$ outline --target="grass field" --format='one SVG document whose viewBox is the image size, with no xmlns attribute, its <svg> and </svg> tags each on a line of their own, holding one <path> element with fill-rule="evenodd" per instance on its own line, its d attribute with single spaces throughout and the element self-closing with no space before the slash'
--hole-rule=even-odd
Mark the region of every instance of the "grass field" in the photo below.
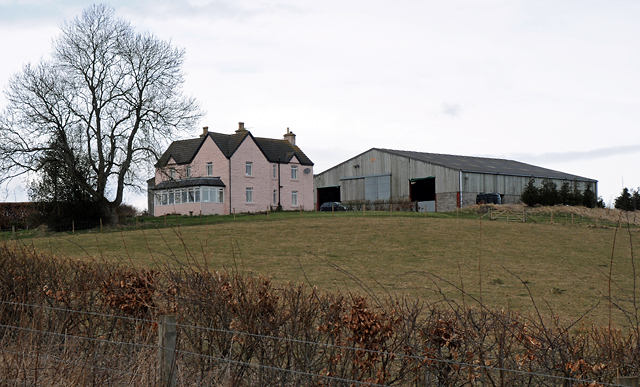
<svg viewBox="0 0 640 387">
<path fill-rule="evenodd" d="M 640 234 L 637 229 L 598 228 L 581 225 L 538 223 L 491 222 L 462 214 L 456 219 L 456 213 L 426 218 L 419 216 L 377 216 L 367 213 L 366 217 L 344 214 L 297 217 L 295 213 L 284 216 L 245 216 L 209 224 L 117 232 L 64 234 L 24 238 L 15 243 L 31 244 L 39 251 L 76 258 L 117 261 L 141 267 L 155 267 L 170 264 L 206 265 L 213 270 L 229 266 L 241 271 L 271 276 L 277 282 L 307 282 L 321 289 L 381 294 L 404 294 L 433 301 L 442 299 L 443 295 L 456 302 L 473 303 L 481 298 L 485 305 L 529 312 L 536 311 L 527 291 L 528 286 L 541 313 L 549 314 L 550 309 L 562 318 L 576 319 L 594 307 L 587 317 L 588 321 L 600 325 L 608 324 L 609 269 L 613 251 L 612 293 L 615 298 L 630 298 L 634 292 L 635 280 L 632 258 L 633 246 L 640 246 Z M 631 325 L 614 306 L 613 319 L 615 324 L 622 327 Z M 622 301 L 622 307 L 629 309 L 633 306 Z M 461 289 L 468 293 L 463 299 Z"/>
</svg>

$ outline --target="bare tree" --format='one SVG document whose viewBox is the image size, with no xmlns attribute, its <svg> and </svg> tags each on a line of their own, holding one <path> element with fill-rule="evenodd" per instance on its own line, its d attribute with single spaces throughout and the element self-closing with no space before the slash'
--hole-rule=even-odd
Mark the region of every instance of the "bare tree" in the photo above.
<svg viewBox="0 0 640 387">
<path fill-rule="evenodd" d="M 6 92 L 8 107 L 0 118 L 0 182 L 26 174 L 38 174 L 47 164 L 54 163 L 63 169 L 71 184 L 78 186 L 100 207 L 104 217 L 111 222 L 116 221 L 115 207 L 122 203 L 124 187 L 137 186 L 143 176 L 139 176 L 143 166 L 150 166 L 158 159 L 164 146 L 178 133 L 193 126 L 201 115 L 197 102 L 182 95 L 184 50 L 179 49 L 149 33 L 137 33 L 128 22 L 115 17 L 113 9 L 105 5 L 93 5 L 72 21 L 61 26 L 61 35 L 54 40 L 51 59 L 25 65 L 22 70 L 11 78 Z"/>
</svg>

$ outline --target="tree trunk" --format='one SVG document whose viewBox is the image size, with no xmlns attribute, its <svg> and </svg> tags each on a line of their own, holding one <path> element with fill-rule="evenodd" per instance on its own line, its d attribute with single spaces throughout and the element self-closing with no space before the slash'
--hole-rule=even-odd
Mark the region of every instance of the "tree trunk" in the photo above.
<svg viewBox="0 0 640 387">
<path fill-rule="evenodd" d="M 104 224 L 109 225 L 118 225 L 118 216 L 116 210 L 117 206 L 105 199 L 104 199 L 99 202 L 100 210 L 101 217 Z"/>
</svg>

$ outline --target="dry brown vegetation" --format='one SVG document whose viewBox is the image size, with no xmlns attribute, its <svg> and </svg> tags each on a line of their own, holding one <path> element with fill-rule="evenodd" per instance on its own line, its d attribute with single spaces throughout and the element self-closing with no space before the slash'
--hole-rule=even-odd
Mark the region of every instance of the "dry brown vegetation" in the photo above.
<svg viewBox="0 0 640 387">
<path fill-rule="evenodd" d="M 96 261 L 65 259 L 42 255 L 25 248 L 16 249 L 0 247 L 0 378 L 16 384 L 55 385 L 148 385 L 156 382 L 156 349 L 153 345 L 159 314 L 175 313 L 178 323 L 178 381 L 180 385 L 273 385 L 294 386 L 301 385 L 348 386 L 354 381 L 384 385 L 416 385 L 469 386 L 481 383 L 491 386 L 595 385 L 591 381 L 612 382 L 616 374 L 638 374 L 640 361 L 639 325 L 625 331 L 583 325 L 578 321 L 569 322 L 556 316 L 524 315 L 510 310 L 457 304 L 445 296 L 438 301 L 425 302 L 403 297 L 366 297 L 349 293 L 323 292 L 305 285 L 276 284 L 268 278 L 229 271 L 211 271 L 193 261 L 189 265 L 167 264 L 164 268 L 152 271 Z"/>
</svg>

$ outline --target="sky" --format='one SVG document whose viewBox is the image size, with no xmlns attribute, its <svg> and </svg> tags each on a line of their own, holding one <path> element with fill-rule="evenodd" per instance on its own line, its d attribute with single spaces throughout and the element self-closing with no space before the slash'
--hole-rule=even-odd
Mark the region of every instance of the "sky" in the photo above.
<svg viewBox="0 0 640 387">
<path fill-rule="evenodd" d="M 288 128 L 297 135 L 297 144 L 313 162 L 316 174 L 373 147 L 426 152 L 511 159 L 598 180 L 598 194 L 610 205 L 625 187 L 639 189 L 640 177 L 640 3 L 636 0 L 581 0 L 545 1 L 496 0 L 396 1 L 359 0 L 137 1 L 108 1 L 118 16 L 129 21 L 139 32 L 148 31 L 186 50 L 184 92 L 197 99 L 206 113 L 198 126 L 180 136 L 187 138 L 198 136 L 205 125 L 213 132 L 232 133 L 241 121 L 257 137 L 281 138 Z M 10 77 L 28 63 L 46 59 L 61 25 L 79 15 L 91 2 L 42 0 L 0 0 L 0 87 L 5 91 Z M 0 193 L 0 201 L 27 200 L 25 182 L 14 181 Z M 125 201 L 142 209 L 146 207 L 146 195 L 128 191 Z M 0 110 L 6 106 L 5 96 L 0 94 Z"/>
</svg>

